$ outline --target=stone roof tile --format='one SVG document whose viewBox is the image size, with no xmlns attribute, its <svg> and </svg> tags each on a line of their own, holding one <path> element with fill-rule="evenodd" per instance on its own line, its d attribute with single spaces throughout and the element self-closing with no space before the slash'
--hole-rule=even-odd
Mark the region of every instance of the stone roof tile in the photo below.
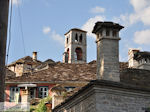
<svg viewBox="0 0 150 112">
<path fill-rule="evenodd" d="M 34 73 L 28 73 L 21 75 L 23 76 L 12 78 L 6 78 L 6 82 L 16 82 L 14 81 L 21 82 L 32 82 L 49 81 L 88 81 L 96 79 L 96 70 L 97 64 L 96 66 L 96 61 L 92 61 L 92 62 L 85 64 L 74 64 L 58 63 L 54 64 L 56 65 L 51 66 L 47 69 L 42 70 L 33 72 Z M 127 67 L 127 63 L 123 62 L 121 62 L 120 67 L 122 67 L 121 69 L 125 68 Z"/>
</svg>

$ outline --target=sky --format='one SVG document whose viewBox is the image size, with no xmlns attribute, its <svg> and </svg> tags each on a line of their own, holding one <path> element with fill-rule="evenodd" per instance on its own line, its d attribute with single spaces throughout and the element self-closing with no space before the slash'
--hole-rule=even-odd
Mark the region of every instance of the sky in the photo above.
<svg viewBox="0 0 150 112">
<path fill-rule="evenodd" d="M 125 28 L 120 31 L 120 37 L 121 37 L 119 49 L 119 57 L 120 61 L 128 61 L 128 52 L 129 48 L 135 48 L 139 49 L 143 51 L 150 51 L 150 0 L 12 0 L 12 8 L 11 25 L 9 20 L 9 25 L 8 23 L 9 29 L 7 43 L 9 42 L 10 37 L 11 38 L 9 50 L 9 53 L 7 49 L 8 59 L 7 65 L 8 64 L 20 58 L 27 56 L 32 56 L 33 51 L 38 51 L 38 60 L 44 61 L 48 59 L 52 59 L 55 61 L 62 61 L 62 55 L 64 51 L 64 38 L 65 40 L 64 34 L 68 31 L 73 28 L 79 28 L 87 31 L 87 62 L 89 62 L 96 59 L 96 50 L 95 35 L 91 33 L 94 26 L 97 21 L 112 21 L 124 26 Z M 8 43 L 7 47 L 8 50 Z"/>
</svg>

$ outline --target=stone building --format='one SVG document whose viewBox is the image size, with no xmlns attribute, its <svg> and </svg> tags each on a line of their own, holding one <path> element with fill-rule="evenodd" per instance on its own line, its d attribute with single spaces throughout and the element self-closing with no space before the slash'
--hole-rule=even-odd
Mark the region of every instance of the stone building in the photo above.
<svg viewBox="0 0 150 112">
<path fill-rule="evenodd" d="M 91 81 L 89 84 L 85 86 L 71 97 L 66 100 L 62 103 L 54 108 L 52 112 L 147 112 L 147 110 L 146 109 L 150 107 L 150 89 L 147 84 L 148 84 L 149 80 L 145 81 L 144 75 L 148 75 L 150 74 L 150 70 L 145 70 L 146 67 L 140 70 L 136 68 L 131 70 L 130 68 L 125 69 L 120 71 L 119 66 L 119 39 L 120 41 L 119 34 L 119 30 L 123 28 L 124 27 L 120 25 L 112 22 L 97 22 L 94 27 L 93 31 L 96 35 L 97 36 L 96 40 L 97 46 L 97 76 L 96 80 Z M 145 57 L 149 54 L 142 53 L 138 53 L 133 56 L 135 60 L 143 60 L 144 57 L 144 61 L 149 57 Z M 140 80 L 140 76 L 144 78 Z M 126 77 L 126 80 L 123 79 Z M 137 76 L 135 79 L 135 75 Z"/>
<path fill-rule="evenodd" d="M 37 59 L 37 52 L 33 52 L 33 53 L 32 57 L 28 56 L 27 56 L 16 61 L 8 65 L 7 68 L 17 74 L 15 75 L 17 76 L 22 76 L 23 72 L 24 73 L 32 72 L 36 66 L 40 65 L 42 62 L 38 60 Z"/>
<path fill-rule="evenodd" d="M 134 68 L 145 69 L 150 70 L 150 52 L 146 52 L 146 51 L 143 52 L 138 49 L 130 49 L 128 53 L 129 55 L 129 66 L 130 68 Z"/>
<path fill-rule="evenodd" d="M 48 96 L 48 95 L 52 97 L 53 101 L 52 102 L 53 111 L 56 112 L 146 112 L 146 109 L 150 107 L 150 69 L 148 69 L 149 61 L 149 56 L 150 52 L 142 52 L 139 50 L 129 50 L 129 62 L 119 62 L 119 39 L 120 41 L 119 32 L 124 26 L 111 22 L 97 22 L 95 26 L 93 31 L 96 35 L 97 53 L 97 60 L 92 62 L 86 63 L 86 31 L 78 29 L 72 29 L 68 31 L 65 35 L 65 52 L 63 56 L 63 63 L 59 62 L 54 62 L 53 60 L 49 59 L 43 62 L 36 60 L 36 55 L 34 58 L 28 57 L 30 56 L 20 59 L 15 64 L 11 63 L 8 67 L 11 71 L 7 69 L 6 82 L 5 99 L 6 101 L 15 102 L 16 100 L 20 101 L 25 99 L 29 101 L 35 98 L 43 98 Z M 15 75 L 19 72 L 15 72 L 14 65 L 19 64 L 23 65 L 28 64 L 33 64 L 32 71 L 30 70 L 27 72 L 21 72 L 21 75 Z M 67 92 L 67 97 L 63 98 L 64 91 Z M 142 65 L 143 67 L 139 64 L 147 64 L 146 65 Z M 19 99 L 15 99 L 17 95 Z M 81 48 L 80 50 L 76 48 Z M 142 63 L 140 60 L 143 60 Z M 79 38 L 82 37 L 82 39 Z"/>
<path fill-rule="evenodd" d="M 87 45 L 86 38 L 86 31 L 81 30 L 81 29 L 74 28 L 70 30 L 65 34 L 65 51 L 63 55 L 63 62 L 66 63 L 86 63 L 86 57 L 87 59 L 86 54 Z"/>
</svg>

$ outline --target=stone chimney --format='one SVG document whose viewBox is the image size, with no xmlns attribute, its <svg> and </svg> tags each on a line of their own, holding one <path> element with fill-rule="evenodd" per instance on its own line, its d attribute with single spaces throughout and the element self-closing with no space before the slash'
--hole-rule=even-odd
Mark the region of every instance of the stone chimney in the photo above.
<svg viewBox="0 0 150 112">
<path fill-rule="evenodd" d="M 138 61 L 134 59 L 134 55 L 138 52 L 140 52 L 140 50 L 138 49 L 129 49 L 128 54 L 128 67 L 131 68 L 137 68 L 138 66 Z"/>
<path fill-rule="evenodd" d="M 120 80 L 120 76 L 119 59 L 119 42 L 120 38 L 119 35 L 119 31 L 124 27 L 116 23 L 110 22 L 97 22 L 95 25 L 93 30 L 92 33 L 96 34 L 97 52 L 97 79 L 101 79 L 106 80 L 115 81 L 119 82 Z"/>
<path fill-rule="evenodd" d="M 33 52 L 32 57 L 33 60 L 37 60 L 37 52 Z"/>
</svg>

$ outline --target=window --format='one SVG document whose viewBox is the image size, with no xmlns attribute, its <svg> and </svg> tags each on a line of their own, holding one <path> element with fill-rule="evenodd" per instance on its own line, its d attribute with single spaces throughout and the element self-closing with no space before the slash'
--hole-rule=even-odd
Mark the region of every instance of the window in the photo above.
<svg viewBox="0 0 150 112">
<path fill-rule="evenodd" d="M 66 41 L 67 43 L 68 45 L 68 37 Z"/>
<path fill-rule="evenodd" d="M 113 31 L 113 37 L 117 37 L 117 31 Z"/>
<path fill-rule="evenodd" d="M 44 98 L 48 96 L 48 87 L 39 87 L 39 98 Z"/>
<path fill-rule="evenodd" d="M 144 63 L 147 63 L 147 59 L 145 59 Z"/>
<path fill-rule="evenodd" d="M 78 42 L 78 36 L 76 32 L 75 38 L 75 42 Z"/>
<path fill-rule="evenodd" d="M 30 88 L 30 98 L 35 98 L 36 96 L 36 89 L 34 88 Z"/>
<path fill-rule="evenodd" d="M 80 37 L 80 41 L 82 44 L 82 38 L 83 38 L 81 33 Z"/>
<path fill-rule="evenodd" d="M 10 102 L 18 102 L 19 100 L 19 98 L 20 88 L 16 87 L 11 87 L 10 90 Z"/>
<path fill-rule="evenodd" d="M 110 31 L 108 30 L 106 30 L 106 36 L 109 36 L 110 35 Z"/>
<path fill-rule="evenodd" d="M 69 47 L 65 53 L 65 63 L 68 63 L 69 59 Z"/>
</svg>

